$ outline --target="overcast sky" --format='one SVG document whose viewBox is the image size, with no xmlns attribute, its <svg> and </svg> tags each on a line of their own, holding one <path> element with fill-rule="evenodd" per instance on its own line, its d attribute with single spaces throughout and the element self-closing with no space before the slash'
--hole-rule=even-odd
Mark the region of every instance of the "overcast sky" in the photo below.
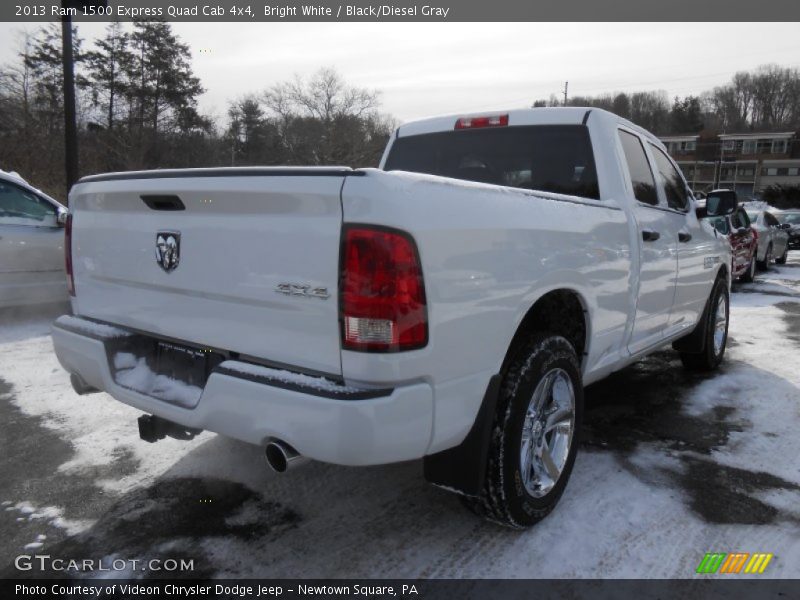
<svg viewBox="0 0 800 600">
<path fill-rule="evenodd" d="M 228 100 L 247 93 L 260 91 L 295 74 L 308 75 L 323 66 L 334 66 L 349 83 L 382 91 L 382 109 L 402 121 L 435 114 L 528 106 L 536 99 L 560 93 L 568 79 L 570 96 L 610 92 L 664 89 L 672 96 L 698 93 L 728 81 L 733 73 L 771 62 L 800 68 L 800 23 L 649 23 L 641 24 L 563 23 L 479 24 L 449 23 L 176 23 L 173 30 L 191 47 L 194 68 L 207 91 L 200 99 L 200 111 L 221 117 L 225 114 Z M 0 23 L 0 64 L 15 59 L 19 29 L 36 30 L 37 24 Z M 80 36 L 89 40 L 101 34 L 105 24 L 78 24 Z"/>
</svg>

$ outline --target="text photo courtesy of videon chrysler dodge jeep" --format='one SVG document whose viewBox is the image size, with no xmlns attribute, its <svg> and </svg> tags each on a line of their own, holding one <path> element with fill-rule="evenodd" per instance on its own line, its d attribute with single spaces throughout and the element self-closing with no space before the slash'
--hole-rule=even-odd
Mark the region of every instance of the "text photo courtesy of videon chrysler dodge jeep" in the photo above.
<svg viewBox="0 0 800 600">
<path fill-rule="evenodd" d="M 0 575 L 6 596 L 255 598 L 265 596 L 506 598 L 531 591 L 585 598 L 602 587 L 615 596 L 795 595 L 800 592 L 800 56 L 800 8 L 764 23 L 763 10 L 787 9 L 778 0 L 729 6 L 722 21 L 709 4 L 683 14 L 625 1 L 606 7 L 584 0 L 555 5 L 487 4 L 268 3 L 68 1 L 0 7 Z"/>
</svg>

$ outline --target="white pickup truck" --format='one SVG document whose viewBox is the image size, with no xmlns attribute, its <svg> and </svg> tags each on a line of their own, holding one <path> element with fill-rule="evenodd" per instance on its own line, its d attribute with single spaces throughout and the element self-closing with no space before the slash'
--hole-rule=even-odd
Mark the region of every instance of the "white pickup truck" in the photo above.
<svg viewBox="0 0 800 600">
<path fill-rule="evenodd" d="M 683 178 L 657 138 L 629 122 L 597 109 L 543 108 L 488 115 L 441 117 L 405 124 L 392 135 L 379 169 L 319 168 L 216 168 L 116 173 L 85 177 L 72 189 L 66 248 L 73 314 L 58 318 L 51 330 L 56 354 L 79 394 L 101 390 L 146 413 L 139 420 L 141 438 L 152 442 L 167 435 L 188 438 L 205 429 L 264 447 L 268 463 L 279 472 L 308 458 L 341 465 L 373 465 L 423 458 L 426 479 L 463 495 L 471 509 L 502 524 L 524 528 L 545 516 L 558 502 L 571 472 L 580 435 L 583 387 L 672 342 L 687 368 L 714 369 L 724 356 L 728 326 L 730 246 L 701 216 L 731 212 L 729 205 L 697 208 Z"/>
</svg>

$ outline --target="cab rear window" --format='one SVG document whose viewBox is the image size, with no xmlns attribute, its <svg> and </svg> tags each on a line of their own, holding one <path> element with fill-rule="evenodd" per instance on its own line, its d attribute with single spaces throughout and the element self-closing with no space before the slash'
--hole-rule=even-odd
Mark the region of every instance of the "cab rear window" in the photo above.
<svg viewBox="0 0 800 600">
<path fill-rule="evenodd" d="M 584 125 L 566 126 L 541 125 L 448 131 L 397 138 L 393 144 L 385 165 L 387 171 L 400 170 L 441 176 L 464 180 L 599 199 L 599 189 L 595 165 L 588 129 Z"/>
</svg>

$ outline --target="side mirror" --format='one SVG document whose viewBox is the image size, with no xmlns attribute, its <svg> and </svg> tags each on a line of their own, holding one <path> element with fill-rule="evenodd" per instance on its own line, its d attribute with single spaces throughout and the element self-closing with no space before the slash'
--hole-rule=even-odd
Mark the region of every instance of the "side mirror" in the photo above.
<svg viewBox="0 0 800 600">
<path fill-rule="evenodd" d="M 59 227 L 65 227 L 67 222 L 68 210 L 59 208 L 57 214 L 56 218 L 56 222 Z"/>
</svg>

